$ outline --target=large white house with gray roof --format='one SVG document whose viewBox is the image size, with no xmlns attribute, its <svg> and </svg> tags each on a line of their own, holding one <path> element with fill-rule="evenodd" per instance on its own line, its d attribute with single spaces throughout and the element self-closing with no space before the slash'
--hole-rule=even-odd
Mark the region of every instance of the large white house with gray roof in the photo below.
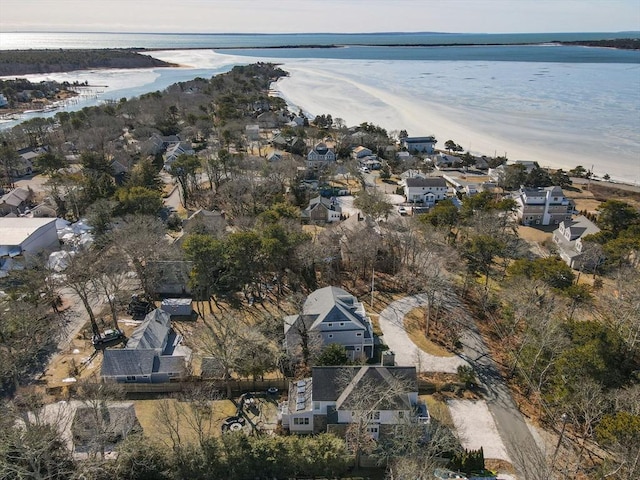
<svg viewBox="0 0 640 480">
<path fill-rule="evenodd" d="M 316 290 L 308 296 L 303 306 L 302 314 L 284 317 L 285 348 L 288 352 L 295 355 L 300 348 L 303 342 L 315 342 L 325 345 L 335 343 L 343 345 L 352 359 L 361 357 L 368 358 L 373 358 L 373 330 L 371 322 L 365 311 L 363 304 L 348 292 L 338 287 L 331 286 Z"/>
<path fill-rule="evenodd" d="M 437 142 L 434 136 L 426 136 L 424 137 L 405 137 L 400 140 L 401 146 L 402 148 L 406 148 L 407 152 L 418 152 L 422 153 L 431 154 L 434 152 L 434 147 Z"/>
<path fill-rule="evenodd" d="M 573 204 L 570 199 L 566 198 L 560 186 L 551 186 L 549 187 L 521 187 L 514 197 L 517 205 L 517 219 L 524 225 L 557 225 L 566 220 L 571 220 L 571 213 L 573 209 Z"/>
<path fill-rule="evenodd" d="M 313 367 L 311 377 L 291 382 L 289 390 L 288 400 L 280 405 L 279 416 L 283 427 L 294 433 L 317 433 L 331 431 L 338 433 L 347 425 L 364 420 L 369 434 L 376 440 L 387 432 L 392 432 L 394 426 L 409 422 L 429 423 L 429 415 L 425 405 L 418 402 L 418 387 L 415 367 L 385 366 L 340 366 L 336 367 Z"/>
<path fill-rule="evenodd" d="M 427 177 L 415 176 L 404 179 L 404 190 L 405 196 L 408 202 L 417 203 L 423 203 L 428 205 L 432 205 L 436 202 L 445 199 L 447 195 L 448 189 L 445 179 L 441 177 Z"/>
</svg>

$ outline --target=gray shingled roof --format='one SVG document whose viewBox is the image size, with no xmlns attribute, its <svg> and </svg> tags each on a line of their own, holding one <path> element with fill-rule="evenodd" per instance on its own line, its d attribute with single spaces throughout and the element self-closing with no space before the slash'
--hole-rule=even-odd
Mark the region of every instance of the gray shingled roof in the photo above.
<svg viewBox="0 0 640 480">
<path fill-rule="evenodd" d="M 128 340 L 126 349 L 162 349 L 169 333 L 170 327 L 170 315 L 161 309 L 155 309 L 147 314 L 144 320 L 136 329 Z"/>
<path fill-rule="evenodd" d="M 96 419 L 93 406 L 84 405 L 78 406 L 75 412 L 72 424 L 72 429 L 74 444 L 78 447 L 99 447 L 98 443 L 96 439 L 96 431 L 103 434 L 108 444 L 113 444 L 123 439 L 131 433 L 136 432 L 142 432 L 142 428 L 136 416 L 134 405 L 132 402 L 108 402 L 101 411 L 102 421 L 103 423 L 99 426 L 96 425 Z"/>
<path fill-rule="evenodd" d="M 446 183 L 443 177 L 430 177 L 426 178 L 418 177 L 412 177 L 405 180 L 407 187 L 446 187 Z"/>
<path fill-rule="evenodd" d="M 155 356 L 153 364 L 153 373 L 172 373 L 183 372 L 185 368 L 185 358 L 182 356 L 168 356 Z"/>
<path fill-rule="evenodd" d="M 408 393 L 418 391 L 416 371 L 414 367 L 355 366 L 342 366 L 338 367 L 313 367 L 312 375 L 313 383 L 313 401 L 335 401 L 337 408 L 349 408 L 359 389 L 371 390 L 374 386 L 389 386 L 389 388 L 398 388 L 397 382 L 401 382 L 401 393 L 391 398 L 387 399 L 379 405 L 380 409 L 410 409 L 408 402 Z M 376 402 L 381 399 L 373 391 L 371 402 Z"/>
<path fill-rule="evenodd" d="M 316 317 L 313 324 L 312 329 L 324 322 L 338 322 L 348 320 L 352 321 L 366 329 L 367 326 L 359 315 L 354 312 L 356 308 L 355 304 L 357 301 L 353 295 L 338 287 L 330 286 L 313 291 L 307 298 L 303 307 L 303 315 L 307 317 Z"/>
<path fill-rule="evenodd" d="M 106 377 L 138 375 L 149 375 L 153 372 L 154 360 L 157 354 L 155 350 L 112 349 L 105 349 L 104 353 L 101 372 L 101 376 Z"/>
<path fill-rule="evenodd" d="M 101 372 L 101 377 L 132 376 L 150 375 L 153 373 L 176 373 L 183 372 L 185 368 L 185 358 L 182 356 L 177 356 L 159 355 L 156 350 L 148 349 L 144 350 L 138 349 L 134 350 L 126 349 L 106 349 L 104 353 Z"/>
</svg>

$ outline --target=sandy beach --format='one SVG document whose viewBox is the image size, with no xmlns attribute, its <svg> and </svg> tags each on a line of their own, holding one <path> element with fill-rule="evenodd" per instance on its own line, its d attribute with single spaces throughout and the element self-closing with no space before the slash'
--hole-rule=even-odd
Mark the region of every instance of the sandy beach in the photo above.
<svg viewBox="0 0 640 480">
<path fill-rule="evenodd" d="M 580 164 L 600 177 L 608 173 L 613 181 L 640 186 L 640 65 L 607 64 L 607 68 L 594 64 L 578 64 L 523 62 L 419 61 L 409 60 L 350 60 L 326 58 L 281 58 L 241 56 L 229 50 L 222 53 L 209 49 L 145 51 L 148 55 L 183 67 L 179 68 L 85 71 L 29 76 L 30 80 L 83 81 L 108 86 L 96 98 L 86 99 L 77 108 L 98 104 L 103 100 L 137 96 L 197 76 L 207 77 L 227 71 L 236 65 L 267 61 L 280 64 L 291 75 L 272 85 L 273 90 L 287 101 L 293 111 L 302 110 L 311 118 L 319 114 L 330 114 L 351 126 L 367 122 L 379 125 L 391 132 L 403 129 L 413 136 L 435 135 L 441 148 L 450 138 L 466 150 L 479 155 L 505 155 L 511 160 L 534 160 L 544 167 L 570 169 Z M 19 122 L 4 122 L 3 129 Z"/>
<path fill-rule="evenodd" d="M 369 121 L 391 131 L 404 129 L 414 136 L 435 135 L 441 147 L 448 138 L 475 154 L 506 155 L 511 160 L 537 160 L 542 167 L 570 169 L 581 164 L 601 176 L 607 173 L 616 181 L 640 185 L 640 118 L 629 112 L 633 105 L 621 106 L 621 113 L 607 113 L 606 108 L 616 102 L 623 85 L 617 85 L 610 66 L 609 90 L 602 92 L 599 99 L 588 92 L 575 90 L 584 76 L 597 76 L 591 66 L 579 65 L 521 63 L 516 66 L 504 62 L 491 65 L 468 62 L 432 62 L 361 60 L 257 58 L 203 50 L 148 52 L 159 59 L 196 68 L 218 68 L 223 65 L 244 64 L 260 61 L 274 61 L 291 74 L 273 85 L 273 89 L 286 100 L 293 110 L 301 109 L 309 116 L 327 114 L 343 119 L 348 127 Z M 559 75 L 572 76 L 565 84 L 557 83 Z M 636 124 L 628 124 L 628 118 L 637 118 Z M 525 81 L 535 85 L 535 90 L 530 90 Z M 612 117 L 599 120 L 606 113 Z"/>
</svg>

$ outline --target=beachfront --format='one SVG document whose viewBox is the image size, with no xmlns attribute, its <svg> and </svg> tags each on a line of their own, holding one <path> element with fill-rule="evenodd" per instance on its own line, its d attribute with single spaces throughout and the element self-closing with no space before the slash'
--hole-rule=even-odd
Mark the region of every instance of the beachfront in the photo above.
<svg viewBox="0 0 640 480">
<path fill-rule="evenodd" d="M 356 61 L 329 59 L 295 59 L 257 58 L 221 54 L 210 51 L 158 51 L 151 54 L 160 59 L 195 68 L 210 68 L 229 63 L 249 63 L 266 60 L 281 63 L 290 76 L 273 85 L 273 89 L 288 102 L 294 111 L 301 109 L 310 116 L 329 113 L 335 118 L 342 118 L 348 126 L 370 121 L 390 131 L 404 129 L 412 135 L 434 134 L 442 146 L 449 138 L 474 154 L 505 155 L 512 160 L 519 159 L 535 160 L 545 167 L 570 169 L 581 164 L 601 176 L 607 173 L 616 181 L 640 184 L 640 120 L 637 115 L 640 105 L 640 96 L 627 81 L 629 69 L 639 70 L 635 65 L 609 65 L 607 71 L 589 64 L 570 65 L 560 64 L 519 63 L 517 70 L 510 62 L 482 62 Z M 592 83 L 583 85 L 588 77 Z"/>
</svg>

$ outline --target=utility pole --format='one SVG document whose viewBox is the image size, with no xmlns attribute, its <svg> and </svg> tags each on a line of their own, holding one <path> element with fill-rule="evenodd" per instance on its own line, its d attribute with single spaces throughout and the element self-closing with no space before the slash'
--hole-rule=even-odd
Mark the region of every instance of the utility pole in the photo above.
<svg viewBox="0 0 640 480">
<path fill-rule="evenodd" d="M 550 475 L 549 480 L 551 480 L 553 473 L 555 469 L 555 463 L 558 452 L 562 442 L 565 431 L 566 426 L 568 419 L 568 415 L 565 413 L 561 414 L 562 426 L 559 438 L 552 457 L 551 466 L 549 474 Z"/>
<path fill-rule="evenodd" d="M 374 287 L 375 271 L 375 267 L 372 267 L 371 287 L 371 300 L 370 305 L 373 310 L 374 294 Z"/>
</svg>

